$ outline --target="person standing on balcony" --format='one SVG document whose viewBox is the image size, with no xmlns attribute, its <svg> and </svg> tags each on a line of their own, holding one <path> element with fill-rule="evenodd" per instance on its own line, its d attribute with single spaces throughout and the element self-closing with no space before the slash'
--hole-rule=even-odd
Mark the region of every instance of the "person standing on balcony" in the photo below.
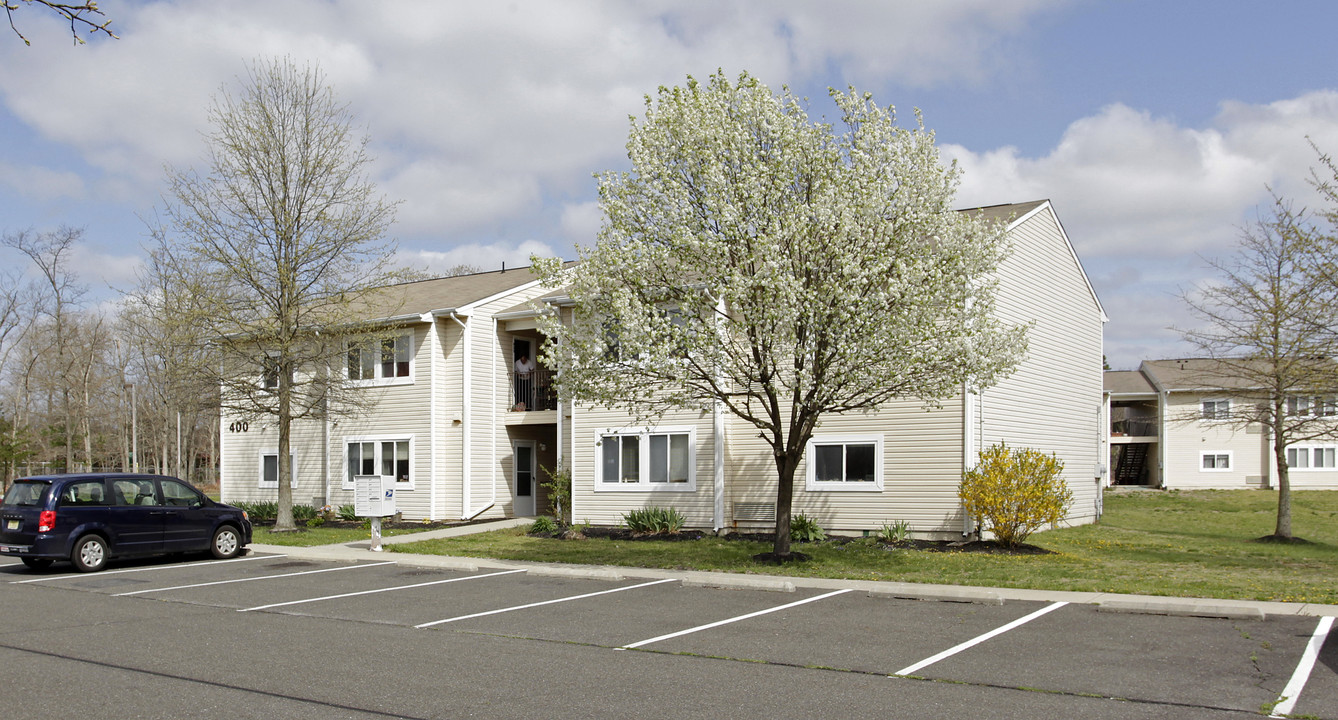
<svg viewBox="0 0 1338 720">
<path fill-rule="evenodd" d="M 514 410 L 527 410 L 532 404 L 531 400 L 533 390 L 532 375 L 537 366 L 533 360 L 529 358 L 527 353 L 522 353 L 514 362 L 514 371 L 515 403 Z"/>
</svg>

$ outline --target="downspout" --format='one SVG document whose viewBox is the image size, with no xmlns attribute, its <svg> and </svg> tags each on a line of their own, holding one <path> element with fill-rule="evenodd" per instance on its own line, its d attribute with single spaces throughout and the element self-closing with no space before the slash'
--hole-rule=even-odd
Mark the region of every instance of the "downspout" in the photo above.
<svg viewBox="0 0 1338 720">
<path fill-rule="evenodd" d="M 468 324 L 460 319 L 454 310 L 448 316 L 462 328 L 462 376 L 463 398 L 462 421 L 462 519 L 470 519 L 469 511 L 471 491 L 471 439 L 470 435 L 471 421 L 471 366 L 470 361 L 472 346 Z"/>
<path fill-rule="evenodd" d="M 963 389 L 963 403 L 962 420 L 964 429 L 962 450 L 963 472 L 974 468 L 975 464 L 976 426 L 976 411 L 975 403 L 978 397 L 964 382 Z M 962 526 L 961 533 L 963 537 L 970 536 L 973 527 L 971 518 L 962 504 Z"/>
<path fill-rule="evenodd" d="M 723 404 L 720 400 L 716 400 L 713 409 L 714 476 L 713 480 L 714 502 L 714 529 L 718 534 L 724 526 L 724 504 L 725 486 L 724 467 L 725 423 Z"/>
<path fill-rule="evenodd" d="M 438 325 L 435 318 L 428 313 L 421 318 L 430 322 L 426 336 L 427 341 L 429 404 L 429 457 L 430 469 L 429 492 L 429 521 L 437 521 L 438 491 L 439 480 L 438 469 L 438 400 L 437 375 L 435 368 L 439 346 Z"/>
</svg>

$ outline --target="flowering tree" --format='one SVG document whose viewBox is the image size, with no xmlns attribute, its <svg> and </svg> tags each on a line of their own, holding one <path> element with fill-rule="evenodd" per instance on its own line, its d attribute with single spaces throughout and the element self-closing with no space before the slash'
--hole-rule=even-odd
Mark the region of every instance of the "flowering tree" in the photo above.
<svg viewBox="0 0 1338 720">
<path fill-rule="evenodd" d="M 779 96 L 746 72 L 733 83 L 721 73 L 647 96 L 644 120 L 633 119 L 627 147 L 632 171 L 605 173 L 600 179 L 600 201 L 605 220 L 596 246 L 581 249 L 582 262 L 564 273 L 556 261 L 535 261 L 546 284 L 564 287 L 575 306 L 569 323 L 546 319 L 545 361 L 559 370 L 559 387 L 570 397 L 651 417 L 670 409 L 719 406 L 755 426 L 773 451 L 778 483 L 774 553 L 781 560 L 789 557 L 792 482 L 808 442 L 823 415 L 875 409 L 893 399 L 916 398 L 927 404 L 961 391 L 964 383 L 987 386 L 1012 369 L 1025 349 L 1025 327 L 1003 327 L 992 315 L 993 273 L 1005 251 L 1000 227 L 951 209 L 958 170 L 941 164 L 931 131 L 896 126 L 892 109 L 877 106 L 866 93 L 831 91 L 842 116 L 842 127 L 810 121 L 804 104 L 786 89 Z"/>
</svg>

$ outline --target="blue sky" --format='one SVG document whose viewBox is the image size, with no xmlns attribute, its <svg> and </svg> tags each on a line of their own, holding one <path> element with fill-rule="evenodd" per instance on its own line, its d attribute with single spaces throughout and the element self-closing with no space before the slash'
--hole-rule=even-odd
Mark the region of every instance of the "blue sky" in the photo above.
<svg viewBox="0 0 1338 720">
<path fill-rule="evenodd" d="M 209 99 L 258 57 L 280 55 L 319 62 L 334 87 L 368 129 L 380 190 L 402 203 L 394 231 L 404 263 L 439 270 L 463 262 L 487 268 L 525 263 L 531 252 L 574 257 L 574 244 L 591 242 L 599 224 L 592 173 L 622 166 L 628 116 L 655 87 L 714 72 L 748 70 L 775 88 L 786 83 L 813 100 L 815 114 L 829 112 L 825 87 L 853 85 L 896 107 L 905 121 L 918 106 L 945 154 L 964 168 L 960 207 L 1051 198 L 1108 313 L 1106 351 L 1116 368 L 1188 352 L 1169 327 L 1192 323 L 1177 296 L 1210 279 L 1203 259 L 1230 252 L 1240 230 L 1268 200 L 1266 185 L 1309 204 L 1305 177 L 1315 158 L 1305 138 L 1338 153 L 1338 50 L 1327 36 L 1338 17 L 1332 2 L 981 0 L 926 2 L 554 2 L 467 3 L 442 1 L 263 0 L 131 2 L 101 1 L 122 39 L 72 47 L 65 27 L 26 7 L 15 16 L 34 44 L 0 40 L 0 231 L 45 230 L 63 224 L 86 228 L 74 264 L 98 301 L 114 304 L 115 289 L 132 286 L 149 217 L 163 188 L 164 168 L 199 165 Z"/>
</svg>

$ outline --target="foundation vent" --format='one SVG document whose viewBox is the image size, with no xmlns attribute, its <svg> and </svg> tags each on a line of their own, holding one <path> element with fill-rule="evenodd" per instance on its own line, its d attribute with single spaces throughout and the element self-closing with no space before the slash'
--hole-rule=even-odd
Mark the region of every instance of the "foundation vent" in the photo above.
<svg viewBox="0 0 1338 720">
<path fill-rule="evenodd" d="M 733 506 L 733 518 L 735 522 L 755 523 L 774 523 L 776 519 L 776 507 L 774 503 L 756 502 L 735 502 Z"/>
</svg>

